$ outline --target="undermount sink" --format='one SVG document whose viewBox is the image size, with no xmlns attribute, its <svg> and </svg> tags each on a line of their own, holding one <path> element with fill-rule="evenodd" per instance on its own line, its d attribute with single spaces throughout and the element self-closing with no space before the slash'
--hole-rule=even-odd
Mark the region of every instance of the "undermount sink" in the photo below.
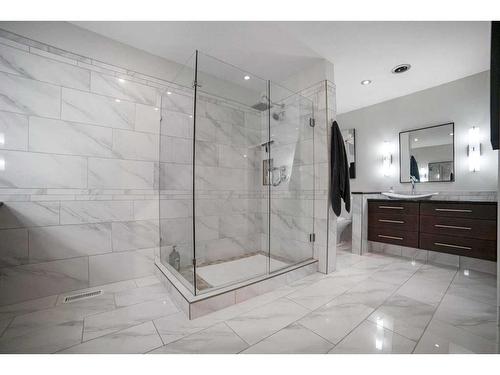
<svg viewBox="0 0 500 375">
<path fill-rule="evenodd" d="M 400 194 L 387 192 L 383 192 L 382 195 L 386 196 L 392 199 L 399 199 L 414 200 L 419 199 L 430 198 L 431 196 L 438 195 L 438 193 L 416 194 L 411 195 L 409 194 Z"/>
</svg>

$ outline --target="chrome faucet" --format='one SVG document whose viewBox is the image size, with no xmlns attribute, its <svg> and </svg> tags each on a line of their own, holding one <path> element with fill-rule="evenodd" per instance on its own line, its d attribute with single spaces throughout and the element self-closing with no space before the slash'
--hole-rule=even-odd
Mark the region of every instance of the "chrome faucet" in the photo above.
<svg viewBox="0 0 500 375">
<path fill-rule="evenodd" d="M 415 193 L 415 182 L 417 182 L 417 180 L 415 176 L 412 175 L 411 174 L 410 179 L 412 186 L 411 195 L 414 195 Z"/>
</svg>

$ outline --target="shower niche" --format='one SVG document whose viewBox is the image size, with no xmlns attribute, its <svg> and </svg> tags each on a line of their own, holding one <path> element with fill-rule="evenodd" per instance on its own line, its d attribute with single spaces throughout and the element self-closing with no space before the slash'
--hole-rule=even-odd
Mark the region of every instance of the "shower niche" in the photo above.
<svg viewBox="0 0 500 375">
<path fill-rule="evenodd" d="M 313 257 L 315 243 L 310 241 L 314 232 L 314 148 L 313 105 L 312 101 L 271 81 L 196 51 L 161 97 L 161 128 L 158 182 L 159 191 L 160 255 L 156 262 L 162 280 L 191 319 L 197 317 L 284 285 L 317 270 L 317 262 Z"/>
</svg>

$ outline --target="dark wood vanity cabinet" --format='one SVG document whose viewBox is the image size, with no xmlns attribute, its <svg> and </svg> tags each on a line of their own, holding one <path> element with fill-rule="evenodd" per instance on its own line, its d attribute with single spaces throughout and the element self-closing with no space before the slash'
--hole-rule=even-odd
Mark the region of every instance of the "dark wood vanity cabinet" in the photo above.
<svg viewBox="0 0 500 375">
<path fill-rule="evenodd" d="M 369 227 L 368 228 L 368 240 L 400 245 L 411 247 L 418 247 L 419 211 L 419 204 L 415 202 L 395 202 L 386 200 L 384 201 L 369 201 L 368 218 Z"/>
<path fill-rule="evenodd" d="M 368 200 L 368 240 L 417 248 L 488 260 L 496 261 L 497 221 L 497 202 L 461 202 L 439 201 L 425 201 L 415 202 L 388 200 Z"/>
</svg>

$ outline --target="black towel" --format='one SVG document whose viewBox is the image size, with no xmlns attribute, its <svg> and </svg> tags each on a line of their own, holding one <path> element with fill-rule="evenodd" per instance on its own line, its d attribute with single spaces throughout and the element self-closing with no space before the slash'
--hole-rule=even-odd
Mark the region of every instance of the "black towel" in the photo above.
<svg viewBox="0 0 500 375">
<path fill-rule="evenodd" d="M 331 184 L 330 189 L 331 193 L 332 209 L 337 216 L 340 216 L 341 212 L 341 200 L 344 200 L 346 210 L 350 213 L 350 188 L 349 169 L 347 156 L 342 135 L 338 125 L 336 121 L 334 121 L 331 130 L 331 180 L 330 178 Z"/>
<path fill-rule="evenodd" d="M 410 176 L 412 176 L 417 180 L 415 181 L 420 181 L 419 171 L 418 164 L 414 156 L 412 155 L 410 159 Z"/>
</svg>

